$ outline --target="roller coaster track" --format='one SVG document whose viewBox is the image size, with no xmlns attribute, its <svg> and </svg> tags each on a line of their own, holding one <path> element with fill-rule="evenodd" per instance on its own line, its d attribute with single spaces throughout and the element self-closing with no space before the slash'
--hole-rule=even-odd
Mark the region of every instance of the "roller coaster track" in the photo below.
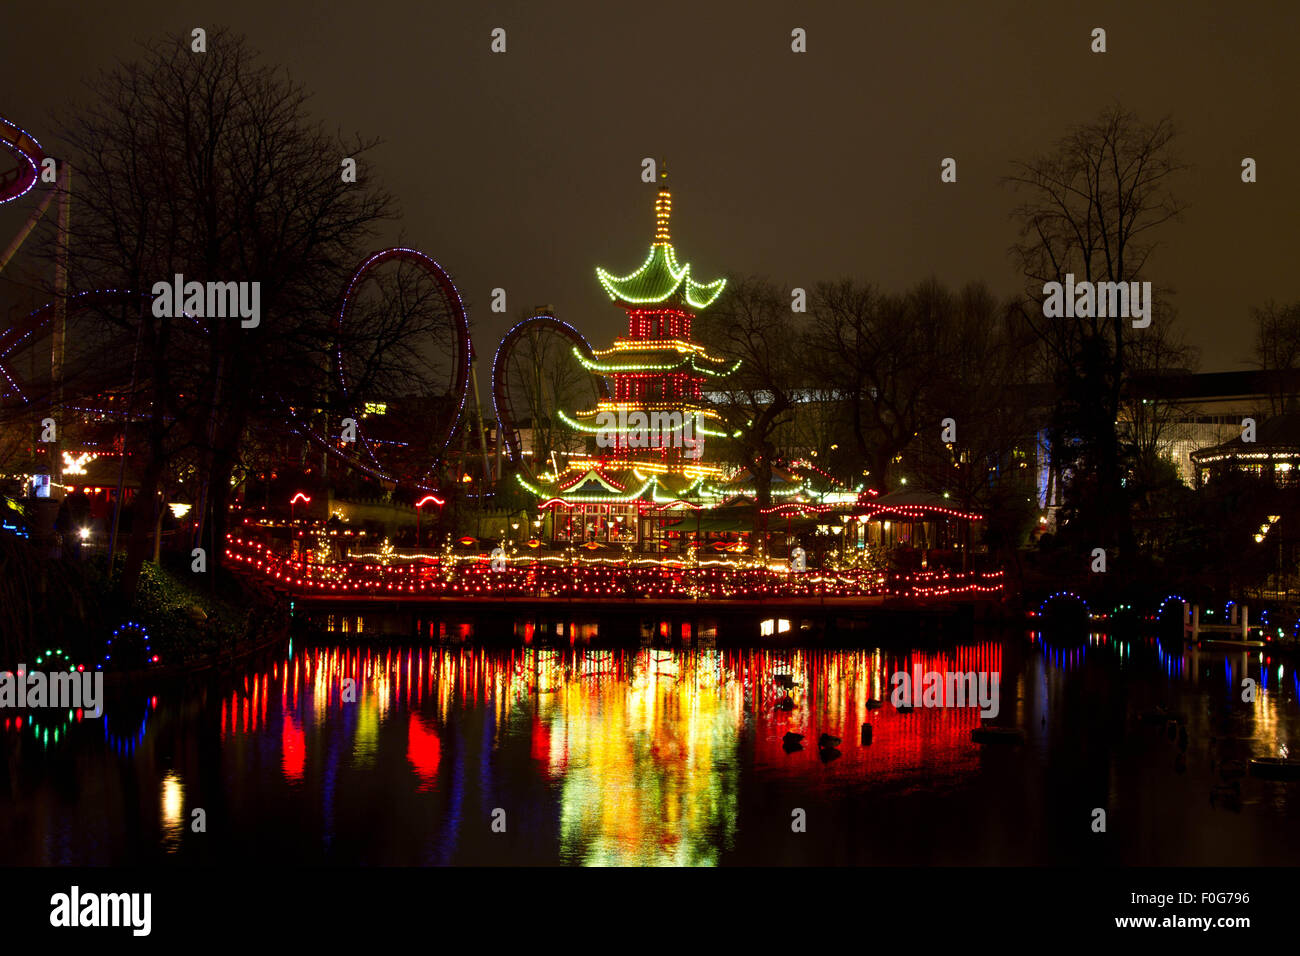
<svg viewBox="0 0 1300 956">
<path fill-rule="evenodd" d="M 4 118 L 0 116 L 0 149 L 12 156 L 17 164 L 11 169 L 0 169 L 0 205 L 16 200 L 26 194 L 37 182 L 41 165 L 45 157 L 42 147 L 31 134 Z"/>
<path fill-rule="evenodd" d="M 392 261 L 410 262 L 434 278 L 451 313 L 455 348 L 451 393 L 457 407 L 439 440 L 436 454 L 421 474 L 400 476 L 387 473 L 359 425 L 355 452 L 342 451 L 338 438 L 317 433 L 307 422 L 290 419 L 288 423 L 297 433 L 319 445 L 347 465 L 373 477 L 392 482 L 408 482 L 421 489 L 430 490 L 428 482 L 434 467 L 443 458 L 463 415 L 470 388 L 473 354 L 468 318 L 462 298 L 447 272 L 429 256 L 413 248 L 391 247 L 372 253 L 358 266 L 342 290 L 335 319 L 335 330 L 341 334 L 350 316 L 355 297 L 372 270 Z M 0 117 L 0 206 L 23 197 L 39 182 L 46 154 L 34 136 L 7 119 Z M 31 401 L 16 375 L 9 367 L 13 353 L 61 312 L 58 299 L 33 311 L 20 322 L 0 332 L 0 399 Z M 7 248 L 0 250 L 0 269 L 4 268 L 57 195 L 65 205 L 68 199 L 68 165 L 60 162 L 57 186 L 45 196 Z M 65 304 L 71 309 L 115 303 L 148 295 L 124 290 L 93 290 L 70 297 Z M 340 337 L 335 354 L 335 373 L 344 396 L 348 393 L 347 367 Z M 13 159 L 12 168 L 2 162 L 6 154 Z"/>
<path fill-rule="evenodd" d="M 508 331 L 499 344 L 494 358 L 492 372 L 492 395 L 500 436 L 511 462 L 525 472 L 530 472 L 522 454 L 519 424 L 511 408 L 508 383 L 506 379 L 509 360 L 515 346 L 524 335 L 534 329 L 541 328 L 559 334 L 571 342 L 584 357 L 594 363 L 595 357 L 589 343 L 575 327 L 549 314 L 538 314 L 521 321 Z M 600 399 L 605 400 L 609 398 L 608 384 L 602 376 L 595 376 Z"/>
<path fill-rule="evenodd" d="M 445 270 L 427 254 L 408 247 L 391 247 L 373 253 L 364 260 L 349 279 L 341 296 L 335 325 L 340 338 L 335 354 L 336 374 L 344 396 L 349 392 L 346 363 L 342 348 L 342 334 L 351 313 L 353 302 L 363 282 L 374 269 L 393 261 L 409 262 L 421 268 L 435 280 L 452 315 L 455 341 L 455 367 L 452 379 L 452 393 L 456 400 L 456 414 L 451 416 L 438 444 L 438 451 L 424 472 L 413 479 L 416 487 L 426 489 L 433 467 L 445 454 L 463 414 L 469 391 L 472 357 L 473 353 L 467 313 L 458 290 Z M 370 463 L 360 462 L 363 471 L 397 481 L 396 476 L 386 476 L 370 442 L 367 442 L 359 420 L 357 426 L 357 444 L 368 458 Z"/>
</svg>

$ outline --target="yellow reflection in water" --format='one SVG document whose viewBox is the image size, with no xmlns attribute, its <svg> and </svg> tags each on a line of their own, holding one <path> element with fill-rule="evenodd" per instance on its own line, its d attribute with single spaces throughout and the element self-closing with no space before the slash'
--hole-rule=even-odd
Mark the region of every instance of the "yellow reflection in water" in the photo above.
<svg viewBox="0 0 1300 956">
<path fill-rule="evenodd" d="M 561 797 L 561 852 L 566 861 L 595 865 L 715 865 L 719 850 L 731 845 L 734 836 L 738 783 L 737 728 L 743 719 L 743 691 L 737 683 L 720 681 L 717 652 L 683 658 L 649 649 L 638 655 L 630 682 L 584 679 L 580 672 L 559 687 L 555 695 L 540 698 L 540 718 L 551 726 L 551 767 L 564 772 Z"/>
<path fill-rule="evenodd" d="M 184 786 L 179 775 L 172 771 L 163 778 L 161 788 L 162 832 L 162 843 L 167 852 L 174 853 L 179 849 L 184 827 Z"/>
<path fill-rule="evenodd" d="M 373 765 L 376 756 L 380 721 L 380 708 L 375 695 L 367 690 L 357 705 L 358 713 L 353 742 L 353 754 L 355 766 L 368 767 Z"/>
</svg>

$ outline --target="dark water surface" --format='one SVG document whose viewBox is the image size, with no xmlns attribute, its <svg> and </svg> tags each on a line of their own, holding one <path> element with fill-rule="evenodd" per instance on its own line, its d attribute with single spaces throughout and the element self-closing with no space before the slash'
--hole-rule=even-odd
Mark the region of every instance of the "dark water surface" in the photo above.
<svg viewBox="0 0 1300 956">
<path fill-rule="evenodd" d="M 0 771 L 0 864 L 652 864 L 987 864 L 1284 865 L 1300 860 L 1300 784 L 1242 778 L 1240 803 L 1210 796 L 1224 762 L 1283 754 L 1300 738 L 1296 675 L 1266 651 L 1164 652 L 1154 640 L 1122 641 L 1095 635 L 1085 647 L 1055 650 L 1038 638 L 1015 635 L 942 650 L 487 649 L 378 643 L 291 648 L 241 677 L 111 699 L 104 720 L 4 714 Z M 940 708 L 901 713 L 888 704 L 890 674 L 900 671 L 997 671 L 1001 678 L 1001 724 L 1025 730 L 1025 745 L 976 745 L 968 736 L 981 719 L 973 708 Z M 1186 713 L 1187 741 L 1135 715 L 1158 704 Z M 815 740 L 823 732 L 843 738 L 837 756 L 819 753 Z M 1255 704 L 1240 703 L 1240 681 L 1248 675 L 1262 688 Z M 781 741 L 787 731 L 806 734 L 805 749 L 788 754 Z M 792 679 L 793 710 L 774 707 Z M 1105 833 L 1093 832 L 1094 807 L 1106 810 Z M 191 830 L 196 808 L 205 811 L 206 833 Z M 874 726 L 872 744 L 860 744 L 860 725 Z M 347 679 L 356 681 L 356 702 L 343 701 Z M 806 817 L 806 833 L 791 832 L 798 810 Z"/>
</svg>

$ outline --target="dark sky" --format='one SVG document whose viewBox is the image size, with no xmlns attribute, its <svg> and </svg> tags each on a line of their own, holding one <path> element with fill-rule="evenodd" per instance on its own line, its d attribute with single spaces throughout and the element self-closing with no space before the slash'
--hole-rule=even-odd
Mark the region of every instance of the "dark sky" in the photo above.
<svg viewBox="0 0 1300 956">
<path fill-rule="evenodd" d="M 1300 299 L 1294 232 L 1300 206 L 1299 3 L 1166 3 L 777 2 L 711 3 L 272 2 L 253 0 L 8 4 L 0 40 L 0 113 L 32 131 L 54 153 L 59 144 L 45 117 L 84 93 L 80 81 L 116 58 L 132 58 L 136 38 L 223 24 L 239 31 L 314 93 L 313 109 L 327 124 L 384 138 L 376 170 L 404 213 L 392 233 L 431 254 L 452 273 L 472 309 L 480 360 L 489 360 L 508 318 L 487 311 L 492 287 L 507 289 L 510 311 L 549 303 L 600 345 L 623 328 L 592 274 L 597 264 L 623 273 L 640 264 L 650 240 L 652 193 L 639 179 L 642 156 L 668 157 L 672 174 L 675 244 L 700 280 L 734 272 L 767 274 L 791 286 L 850 275 L 896 290 L 931 274 L 953 284 L 980 277 L 1001 293 L 1020 288 L 1011 258 L 1013 194 L 998 182 L 1013 160 L 1044 151 L 1072 124 L 1089 118 L 1116 99 L 1148 120 L 1170 113 L 1182 130 L 1179 152 L 1195 168 L 1181 178 L 1178 194 L 1190 203 L 1183 222 L 1167 228 L 1146 277 L 1175 289 L 1183 324 L 1207 371 L 1239 368 L 1251 355 L 1250 305 Z M 0 246 L 32 208 L 30 196 L 0 212 Z M 1089 33 L 1096 25 L 1107 29 L 1109 53 L 1091 54 Z M 1259 160 L 1259 183 L 1239 182 L 1243 155 Z M 958 183 L 939 183 L 939 161 L 958 159 Z M 490 30 L 507 29 L 508 53 L 490 53 Z M 807 30 L 808 53 L 789 51 L 793 27 Z"/>
</svg>

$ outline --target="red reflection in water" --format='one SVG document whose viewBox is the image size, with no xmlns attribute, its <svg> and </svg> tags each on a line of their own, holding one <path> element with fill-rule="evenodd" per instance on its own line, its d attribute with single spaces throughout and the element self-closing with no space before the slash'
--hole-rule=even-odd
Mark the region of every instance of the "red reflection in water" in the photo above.
<svg viewBox="0 0 1300 956">
<path fill-rule="evenodd" d="M 830 756 L 833 761 L 826 771 L 833 778 L 911 778 L 920 768 L 937 777 L 959 777 L 977 768 L 981 748 L 970 740 L 970 730 L 982 723 L 979 706 L 970 706 L 920 706 L 920 683 L 927 673 L 1001 673 L 1001 650 L 995 643 L 930 652 L 916 651 L 900 655 L 834 651 L 793 656 L 802 660 L 787 661 L 768 655 L 757 656 L 741 665 L 748 686 L 753 687 L 757 722 L 755 758 L 760 769 L 801 776 Z M 901 713 L 891 704 L 893 674 L 907 672 L 916 686 L 917 706 L 913 713 Z M 1015 687 L 999 686 L 999 724 L 1013 723 L 1015 716 Z M 819 752 L 818 741 L 822 733 L 842 738 L 835 754 Z M 803 749 L 787 753 L 782 741 L 787 732 L 804 734 Z M 861 744 L 861 727 L 868 722 L 874 727 L 871 744 Z M 786 674 L 796 685 L 788 689 L 775 683 L 776 674 Z M 794 707 L 784 710 L 773 705 L 787 695 Z M 873 709 L 866 705 L 872 697 L 880 703 Z"/>
<path fill-rule="evenodd" d="M 304 731 L 295 722 L 291 714 L 285 713 L 282 734 L 282 763 L 284 776 L 291 782 L 301 781 L 304 775 L 305 757 Z"/>
<path fill-rule="evenodd" d="M 551 732 L 549 726 L 541 721 L 534 712 L 531 722 L 530 745 L 530 754 L 533 760 L 537 761 L 541 764 L 543 772 L 547 771 L 550 759 L 551 745 Z"/>
<path fill-rule="evenodd" d="M 418 714 L 412 713 L 409 720 L 408 758 L 421 782 L 417 789 L 422 790 L 430 789 L 435 781 L 440 760 L 441 744 L 440 739 L 435 731 L 426 727 Z"/>
</svg>

